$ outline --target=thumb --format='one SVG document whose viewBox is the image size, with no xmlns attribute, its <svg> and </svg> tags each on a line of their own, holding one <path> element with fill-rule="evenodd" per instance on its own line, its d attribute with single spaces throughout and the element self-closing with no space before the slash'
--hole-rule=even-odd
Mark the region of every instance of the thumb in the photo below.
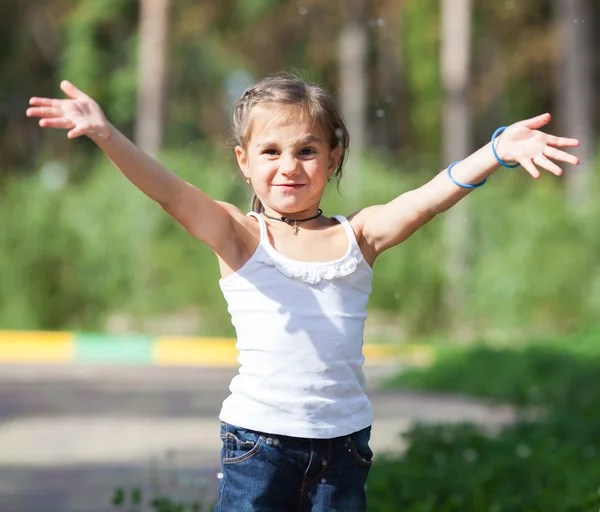
<svg viewBox="0 0 600 512">
<path fill-rule="evenodd" d="M 66 80 L 63 80 L 60 85 L 61 90 L 70 98 L 76 100 L 83 100 L 88 99 L 88 96 L 76 87 L 70 82 Z"/>
<path fill-rule="evenodd" d="M 551 116 L 549 113 L 545 113 L 529 119 L 524 121 L 525 126 L 533 130 L 537 129 L 547 124 L 551 120 Z"/>
</svg>

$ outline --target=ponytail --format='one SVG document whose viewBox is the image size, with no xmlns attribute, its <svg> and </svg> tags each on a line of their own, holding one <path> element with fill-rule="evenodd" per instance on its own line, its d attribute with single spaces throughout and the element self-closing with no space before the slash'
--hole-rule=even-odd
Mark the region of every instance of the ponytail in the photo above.
<svg viewBox="0 0 600 512">
<path fill-rule="evenodd" d="M 254 194 L 251 201 L 251 208 L 250 206 L 251 211 L 258 213 L 261 213 L 265 211 L 262 203 L 256 194 Z"/>
</svg>

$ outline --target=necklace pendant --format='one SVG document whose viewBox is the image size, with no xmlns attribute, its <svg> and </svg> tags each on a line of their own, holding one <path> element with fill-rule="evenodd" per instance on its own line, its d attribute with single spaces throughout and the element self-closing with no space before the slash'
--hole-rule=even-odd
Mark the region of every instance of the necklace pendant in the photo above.
<svg viewBox="0 0 600 512">
<path fill-rule="evenodd" d="M 299 228 L 296 221 L 295 223 L 294 221 L 293 232 L 294 230 L 294 235 L 297 236 L 299 229 Z"/>
</svg>

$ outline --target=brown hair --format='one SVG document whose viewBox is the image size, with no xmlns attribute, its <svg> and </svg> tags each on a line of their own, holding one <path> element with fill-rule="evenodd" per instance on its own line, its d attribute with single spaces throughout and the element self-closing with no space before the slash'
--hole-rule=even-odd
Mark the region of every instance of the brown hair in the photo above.
<svg viewBox="0 0 600 512">
<path fill-rule="evenodd" d="M 341 151 L 340 158 L 334 175 L 338 181 L 341 179 L 343 166 L 347 157 L 349 146 L 349 134 L 341 115 L 332 97 L 322 88 L 314 84 L 309 83 L 296 76 L 288 74 L 277 74 L 263 79 L 248 88 L 237 103 L 233 115 L 233 130 L 234 142 L 245 149 L 250 138 L 251 124 L 251 112 L 254 107 L 261 104 L 270 104 L 284 106 L 295 106 L 300 108 L 302 113 L 307 115 L 322 128 L 330 143 L 332 149 L 340 145 Z M 251 210 L 260 213 L 265 209 L 255 194 L 251 203 Z"/>
</svg>

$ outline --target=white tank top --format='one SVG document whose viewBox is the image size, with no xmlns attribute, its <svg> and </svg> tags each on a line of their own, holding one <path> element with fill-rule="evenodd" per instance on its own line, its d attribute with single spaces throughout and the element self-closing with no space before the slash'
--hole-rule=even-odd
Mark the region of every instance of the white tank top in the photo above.
<svg viewBox="0 0 600 512">
<path fill-rule="evenodd" d="M 223 421 L 244 428 L 275 434 L 298 437 L 327 439 L 347 435 L 373 424 L 373 410 L 365 391 L 362 347 L 366 307 L 371 290 L 372 269 L 364 259 L 351 226 L 345 217 L 335 216 L 347 233 L 349 244 L 345 255 L 331 262 L 303 262 L 291 259 L 277 252 L 270 243 L 264 218 L 251 211 L 260 224 L 260 242 L 254 254 L 237 272 L 219 280 L 237 335 L 239 374 L 234 377 L 230 386 L 231 395 L 224 401 L 219 417 Z"/>
</svg>

